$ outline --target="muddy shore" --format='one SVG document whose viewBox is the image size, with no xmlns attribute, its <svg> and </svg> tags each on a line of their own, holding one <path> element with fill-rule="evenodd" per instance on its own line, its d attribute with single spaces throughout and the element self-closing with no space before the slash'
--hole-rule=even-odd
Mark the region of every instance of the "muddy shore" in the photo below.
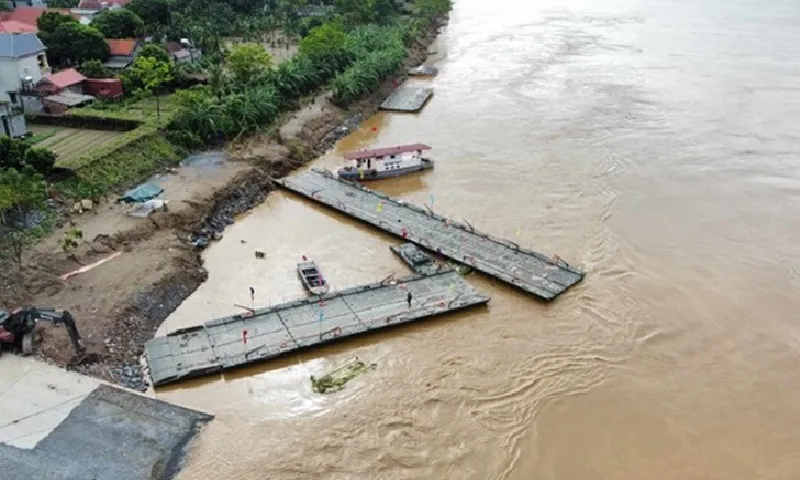
<svg viewBox="0 0 800 480">
<path fill-rule="evenodd" d="M 148 386 L 140 366 L 143 343 L 152 338 L 161 323 L 208 278 L 197 243 L 219 237 L 237 216 L 261 204 L 276 187 L 271 179 L 287 175 L 296 168 L 316 158 L 377 111 L 378 106 L 407 75 L 407 70 L 425 61 L 429 47 L 446 19 L 442 18 L 411 46 L 403 66 L 377 90 L 345 110 L 327 102 L 328 92 L 321 92 L 313 101 L 296 112 L 273 134 L 259 133 L 228 146 L 229 168 L 216 184 L 194 189 L 199 192 L 165 212 L 158 212 L 132 227 L 98 233 L 69 255 L 58 247 L 61 229 L 27 255 L 24 269 L 8 268 L 0 276 L 3 303 L 7 306 L 27 304 L 69 309 L 76 318 L 88 354 L 82 358 L 74 358 L 64 328 L 42 325 L 35 339 L 36 355 L 46 361 L 137 390 L 146 390 Z M 88 272 L 67 281 L 60 280 L 59 276 L 106 257 L 112 252 L 124 252 L 114 263 Z M 83 228 L 83 223 L 92 221 L 92 215 L 67 219 L 65 227 Z"/>
</svg>

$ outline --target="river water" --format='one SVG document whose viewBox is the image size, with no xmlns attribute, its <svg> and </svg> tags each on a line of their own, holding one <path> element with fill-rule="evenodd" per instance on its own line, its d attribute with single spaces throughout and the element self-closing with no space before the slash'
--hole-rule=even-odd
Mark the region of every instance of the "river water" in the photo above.
<svg viewBox="0 0 800 480">
<path fill-rule="evenodd" d="M 479 229 L 564 258 L 589 272 L 584 282 L 548 306 L 478 276 L 469 280 L 493 296 L 489 307 L 351 341 L 225 375 L 186 382 L 157 392 L 158 397 L 217 414 L 190 454 L 182 479 L 675 479 L 796 479 L 800 474 L 800 317 L 800 167 L 800 138 L 795 121 L 800 118 L 799 5 L 796 1 L 574 0 L 457 0 L 448 25 L 433 47 L 440 75 L 429 81 L 436 95 L 420 115 L 377 115 L 313 166 L 338 167 L 344 151 L 420 141 L 434 146 L 435 171 L 374 185 L 377 189 L 420 203 L 424 201 L 446 216 L 467 219 Z M 275 303 L 303 295 L 294 268 L 303 253 L 319 263 L 336 289 L 408 272 L 387 248 L 396 240 L 287 194 L 279 193 L 227 230 L 224 239 L 205 253 L 210 279 L 173 314 L 162 332 L 237 311 L 233 303 L 250 304 L 248 286 L 256 288 L 256 304 Z M 308 378 L 356 355 L 379 366 L 334 396 L 311 394 Z M 267 251 L 266 260 L 254 260 L 254 249 Z"/>
</svg>

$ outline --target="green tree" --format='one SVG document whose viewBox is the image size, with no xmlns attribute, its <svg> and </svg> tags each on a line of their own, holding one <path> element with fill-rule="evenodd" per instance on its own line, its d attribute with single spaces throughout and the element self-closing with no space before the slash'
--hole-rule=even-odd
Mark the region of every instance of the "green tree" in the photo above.
<svg viewBox="0 0 800 480">
<path fill-rule="evenodd" d="M 160 118 L 160 104 L 158 90 L 163 84 L 171 80 L 170 67 L 169 63 L 163 62 L 153 57 L 143 56 L 138 56 L 131 67 L 129 67 L 128 72 L 130 76 L 137 78 L 141 85 L 141 89 L 155 96 L 157 109 L 157 118 Z"/>
<path fill-rule="evenodd" d="M 171 18 L 171 12 L 170 5 L 168 0 L 134 0 L 125 7 L 140 17 L 148 30 L 151 26 L 159 25 L 165 26 L 170 24 Z"/>
<path fill-rule="evenodd" d="M 8 0 L 0 0 L 0 11 L 12 11 L 13 7 L 12 3 Z"/>
<path fill-rule="evenodd" d="M 46 36 L 53 33 L 54 33 L 59 26 L 65 23 L 71 23 L 78 24 L 78 20 L 71 16 L 56 12 L 44 12 L 37 20 L 37 26 L 39 31 L 39 35 L 43 42 L 47 45 Z"/>
<path fill-rule="evenodd" d="M 39 208 L 44 204 L 46 188 L 43 176 L 37 172 L 30 166 L 24 166 L 21 170 L 9 169 L 0 171 L 0 190 L 10 190 L 11 194 L 7 201 L 11 205 L 16 206 L 21 214 L 26 209 Z"/>
<path fill-rule="evenodd" d="M 300 53 L 318 61 L 324 61 L 329 58 L 338 56 L 344 51 L 347 39 L 345 32 L 338 24 L 329 22 L 311 29 L 307 36 L 302 39 L 299 46 Z"/>
<path fill-rule="evenodd" d="M 235 80 L 242 85 L 247 84 L 269 71 L 272 63 L 271 57 L 262 45 L 254 43 L 244 43 L 234 46 L 226 56 L 226 64 L 232 73 Z"/>
<path fill-rule="evenodd" d="M 109 47 L 100 31 L 90 26 L 68 22 L 59 25 L 53 33 L 48 36 L 49 40 L 47 53 L 51 64 L 61 66 L 79 64 L 85 61 L 94 59 L 104 61 L 109 57 Z"/>
<path fill-rule="evenodd" d="M 81 264 L 74 251 L 80 245 L 83 240 L 83 233 L 80 229 L 72 227 L 65 232 L 61 242 L 61 246 L 64 252 L 67 253 L 67 257 L 77 263 Z M 96 209 L 93 209 L 96 215 Z"/>
<path fill-rule="evenodd" d="M 56 161 L 56 154 L 53 152 L 44 148 L 31 147 L 25 152 L 23 160 L 24 164 L 29 166 L 38 172 L 45 175 L 49 174 L 52 170 Z"/>
<path fill-rule="evenodd" d="M 338 13 L 340 14 L 346 25 L 351 26 L 362 24 L 374 23 L 375 19 L 375 4 L 376 0 L 335 0 L 335 5 Z"/>
<path fill-rule="evenodd" d="M 20 269 L 23 265 L 23 256 L 28 247 L 33 243 L 33 233 L 20 229 L 15 229 L 0 236 L 0 257 L 6 259 L 15 261 Z"/>
<path fill-rule="evenodd" d="M 22 161 L 25 150 L 25 145 L 18 140 L 3 135 L 0 139 L 0 169 L 4 169 L 8 168 L 13 169 L 19 169 L 22 165 Z"/>
<path fill-rule="evenodd" d="M 127 9 L 119 9 L 115 10 L 104 10 L 94 16 L 91 22 L 91 26 L 97 29 L 107 38 L 131 38 L 141 36 L 144 30 L 144 24 L 141 18 L 132 11 Z"/>
<path fill-rule="evenodd" d="M 148 43 L 139 50 L 138 57 L 151 57 L 168 64 L 172 61 L 167 51 L 161 46 L 153 43 Z"/>
<path fill-rule="evenodd" d="M 6 137 L 0 137 L 0 169 L 11 169 L 19 171 L 28 166 L 32 167 L 36 171 L 45 175 L 50 173 L 54 165 L 56 158 L 55 153 L 43 148 L 32 147 L 23 140 L 13 139 Z"/>
<path fill-rule="evenodd" d="M 228 79 L 225 71 L 219 63 L 213 63 L 207 68 L 208 80 L 208 85 L 213 93 L 219 98 L 221 98 L 226 88 Z"/>
<path fill-rule="evenodd" d="M 114 78 L 113 72 L 104 66 L 103 63 L 98 60 L 87 60 L 80 64 L 78 69 L 86 78 Z"/>
<path fill-rule="evenodd" d="M 433 20 L 438 16 L 447 13 L 452 8 L 452 4 L 451 0 L 415 0 L 414 4 L 420 15 L 428 20 Z"/>
</svg>

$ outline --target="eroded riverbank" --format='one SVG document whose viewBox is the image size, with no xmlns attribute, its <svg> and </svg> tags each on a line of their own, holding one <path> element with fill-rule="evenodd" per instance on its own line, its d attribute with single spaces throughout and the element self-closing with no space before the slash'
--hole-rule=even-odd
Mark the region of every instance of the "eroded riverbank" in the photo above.
<svg viewBox="0 0 800 480">
<path fill-rule="evenodd" d="M 106 203 L 94 208 L 98 215 L 86 214 L 77 218 L 34 249 L 21 272 L 7 272 L 4 284 L 4 302 L 11 304 L 50 305 L 71 311 L 76 318 L 89 355 L 74 364 L 65 331 L 44 325 L 37 354 L 48 361 L 139 390 L 146 388 L 139 363 L 143 343 L 151 337 L 165 318 L 207 278 L 199 250 L 190 243 L 191 238 L 218 238 L 235 217 L 262 203 L 274 188 L 270 179 L 283 176 L 319 155 L 376 110 L 378 105 L 406 75 L 407 69 L 425 60 L 428 48 L 446 17 L 432 24 L 408 50 L 407 58 L 396 74 L 385 80 L 377 90 L 344 110 L 327 101 L 328 91 L 316 96 L 304 107 L 289 117 L 276 134 L 259 134 L 243 139 L 228 147 L 228 159 L 208 174 L 194 175 L 180 168 L 172 189 L 182 192 L 169 205 L 169 211 L 151 214 L 150 220 L 133 224 L 115 217 L 123 214 L 120 209 Z M 69 255 L 58 247 L 65 230 L 73 226 L 83 230 L 85 238 L 92 238 Z M 103 258 L 116 251 L 123 253 L 103 267 L 72 277 L 67 283 L 58 279 L 60 275 Z"/>
</svg>

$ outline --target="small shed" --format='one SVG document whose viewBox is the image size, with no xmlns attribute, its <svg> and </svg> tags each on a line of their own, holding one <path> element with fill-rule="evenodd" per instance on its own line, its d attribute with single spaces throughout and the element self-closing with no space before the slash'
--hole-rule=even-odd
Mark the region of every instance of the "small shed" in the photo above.
<svg viewBox="0 0 800 480">
<path fill-rule="evenodd" d="M 83 94 L 83 84 L 86 78 L 75 69 L 71 68 L 56 73 L 45 75 L 38 83 L 34 89 L 40 92 L 57 95 L 63 93 Z"/>
<path fill-rule="evenodd" d="M 104 64 L 107 68 L 119 70 L 126 68 L 133 63 L 140 47 L 140 43 L 135 39 L 106 39 L 106 42 L 109 46 L 110 56 Z"/>
<path fill-rule="evenodd" d="M 42 100 L 42 104 L 47 112 L 55 114 L 61 114 L 70 108 L 81 106 L 94 101 L 94 96 L 65 92 L 60 94 L 46 96 Z"/>
<path fill-rule="evenodd" d="M 114 78 L 95 79 L 89 78 L 84 83 L 84 93 L 93 95 L 99 98 L 113 100 L 120 99 L 123 95 L 123 89 L 121 80 Z"/>
<path fill-rule="evenodd" d="M 177 42 L 170 42 L 166 44 L 165 48 L 172 60 L 176 63 L 183 63 L 197 61 L 202 58 L 202 51 L 199 49 L 190 47 L 188 48 Z"/>
</svg>

